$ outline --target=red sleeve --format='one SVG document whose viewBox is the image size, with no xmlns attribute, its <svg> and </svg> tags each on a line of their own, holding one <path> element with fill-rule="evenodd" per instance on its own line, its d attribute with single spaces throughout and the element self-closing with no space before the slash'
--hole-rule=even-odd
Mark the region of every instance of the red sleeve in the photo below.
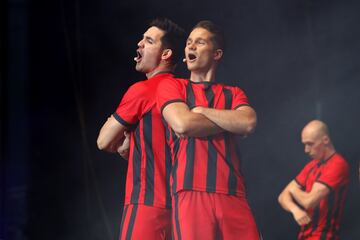
<svg viewBox="0 0 360 240">
<path fill-rule="evenodd" d="M 306 181 L 310 171 L 314 165 L 315 163 L 316 165 L 315 161 L 312 161 L 310 162 L 302 169 L 300 173 L 296 176 L 295 181 L 304 188 L 305 188 L 306 184 Z"/>
<path fill-rule="evenodd" d="M 332 161 L 328 162 L 323 170 L 321 175 L 317 181 L 318 182 L 322 183 L 329 187 L 331 189 L 336 189 L 340 186 L 344 185 L 345 183 L 346 185 L 349 180 L 349 170 L 348 165 L 345 160 L 339 159 L 333 160 L 335 161 Z"/>
<path fill-rule="evenodd" d="M 232 104 L 232 109 L 236 109 L 242 106 L 246 105 L 248 106 L 249 104 L 248 99 L 244 91 L 239 88 L 236 87 L 234 91 L 234 98 Z"/>
<path fill-rule="evenodd" d="M 120 123 L 127 127 L 132 127 L 137 124 L 137 123 L 142 117 L 149 109 L 150 102 L 147 89 L 143 82 L 139 82 L 132 85 L 127 91 L 123 97 L 114 114 L 113 115 Z"/>
<path fill-rule="evenodd" d="M 168 104 L 176 102 L 185 102 L 185 98 L 184 83 L 185 80 L 170 78 L 169 78 L 162 80 L 160 84 L 159 82 L 158 88 L 156 93 L 158 110 L 162 113 L 163 110 Z"/>
</svg>

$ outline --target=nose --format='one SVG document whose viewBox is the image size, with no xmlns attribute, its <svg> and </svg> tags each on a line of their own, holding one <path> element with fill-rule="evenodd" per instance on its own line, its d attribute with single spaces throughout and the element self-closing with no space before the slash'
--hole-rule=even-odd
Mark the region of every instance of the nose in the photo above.
<svg viewBox="0 0 360 240">
<path fill-rule="evenodd" d="M 142 47 L 144 43 L 144 39 L 142 39 L 138 42 L 137 46 L 139 47 Z"/>
<path fill-rule="evenodd" d="M 307 146 L 306 145 L 304 150 L 307 155 L 310 151 L 310 148 Z"/>
<path fill-rule="evenodd" d="M 196 48 L 196 46 L 194 42 L 190 43 L 188 43 L 187 48 L 191 50 L 195 50 Z"/>
</svg>

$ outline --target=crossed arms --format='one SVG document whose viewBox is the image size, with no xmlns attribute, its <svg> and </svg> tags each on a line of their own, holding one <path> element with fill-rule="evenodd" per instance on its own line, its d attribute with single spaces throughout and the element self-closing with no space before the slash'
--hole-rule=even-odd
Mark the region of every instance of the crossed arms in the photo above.
<svg viewBox="0 0 360 240">
<path fill-rule="evenodd" d="M 129 142 L 129 134 L 125 131 L 129 130 L 123 125 L 115 119 L 113 115 L 111 115 L 102 127 L 99 134 L 97 141 L 97 145 L 99 149 L 105 151 L 114 153 L 118 152 L 122 157 L 126 159 L 128 158 Z"/>
<path fill-rule="evenodd" d="M 330 190 L 327 186 L 319 182 L 315 182 L 310 192 L 306 192 L 302 190 L 300 185 L 293 179 L 285 188 L 281 193 L 278 198 L 278 200 L 283 209 L 291 213 L 299 226 L 304 225 L 310 223 L 311 219 L 306 210 L 313 208 L 319 204 L 321 200 L 329 194 Z"/>
<path fill-rule="evenodd" d="M 240 134 L 246 136 L 253 132 L 255 128 L 257 119 L 255 111 L 250 106 L 241 106 L 235 110 L 223 110 L 201 107 L 196 107 L 191 110 L 189 108 L 184 102 L 175 102 L 170 104 L 169 104 L 163 109 L 162 114 L 165 119 L 170 126 L 179 136 L 186 137 L 204 137 L 220 133 L 226 131 L 236 134 Z"/>
</svg>

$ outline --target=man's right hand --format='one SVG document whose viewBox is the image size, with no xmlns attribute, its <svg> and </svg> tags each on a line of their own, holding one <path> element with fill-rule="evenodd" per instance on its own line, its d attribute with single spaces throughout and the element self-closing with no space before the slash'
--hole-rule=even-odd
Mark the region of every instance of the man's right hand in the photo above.
<svg viewBox="0 0 360 240">
<path fill-rule="evenodd" d="M 120 155 L 122 157 L 126 160 L 128 160 L 129 156 L 130 142 L 130 133 L 126 131 L 125 130 L 124 135 L 125 138 L 122 144 L 117 148 L 117 151 Z"/>
<path fill-rule="evenodd" d="M 300 226 L 305 225 L 311 222 L 311 219 L 308 214 L 304 211 L 300 209 L 297 209 L 292 212 L 292 213 L 295 220 L 298 224 Z"/>
</svg>

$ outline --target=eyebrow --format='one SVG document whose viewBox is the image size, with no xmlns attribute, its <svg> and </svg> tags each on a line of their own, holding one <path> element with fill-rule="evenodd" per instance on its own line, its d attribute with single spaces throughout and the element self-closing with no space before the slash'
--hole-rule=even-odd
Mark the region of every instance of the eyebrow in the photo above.
<svg viewBox="0 0 360 240">
<path fill-rule="evenodd" d="M 154 41 L 156 40 L 148 36 L 144 35 L 144 37 L 146 40 L 150 40 Z"/>
</svg>

